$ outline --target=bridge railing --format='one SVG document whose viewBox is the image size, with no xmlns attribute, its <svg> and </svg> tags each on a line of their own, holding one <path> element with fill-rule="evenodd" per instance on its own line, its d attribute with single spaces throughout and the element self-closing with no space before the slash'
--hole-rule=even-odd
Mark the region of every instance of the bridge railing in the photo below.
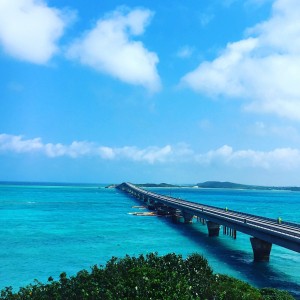
<svg viewBox="0 0 300 300">
<path fill-rule="evenodd" d="M 228 209 L 229 213 L 230 212 L 236 213 L 241 215 L 246 216 L 253 218 L 259 218 L 268 221 L 275 222 L 276 224 L 277 220 L 276 218 L 272 218 L 261 216 L 251 214 L 234 210 Z M 171 199 L 185 201 L 194 204 L 201 205 L 214 209 L 222 209 L 222 208 L 197 202 L 184 200 L 179 198 L 171 197 L 167 195 L 163 195 L 166 197 Z M 288 221 L 281 220 L 281 224 L 283 224 L 293 226 L 299 228 L 300 228 L 300 224 L 291 222 L 286 222 Z M 130 185 L 129 187 L 141 192 L 145 191 L 146 196 L 149 190 L 148 190 L 137 187 L 133 185 L 133 187 Z M 154 195 L 153 196 L 157 195 L 158 196 L 162 196 L 150 190 L 150 193 Z"/>
<path fill-rule="evenodd" d="M 255 215 L 248 213 L 238 211 L 230 209 L 227 210 L 230 212 L 231 212 L 247 216 L 256 218 L 260 217 L 259 218 L 264 220 L 273 222 L 277 222 L 277 219 L 275 218 L 271 218 L 263 216 Z M 299 228 L 300 228 L 300 224 L 286 221 L 282 220 L 281 219 L 281 224 L 283 224 L 293 226 Z M 204 206 L 215 209 L 222 209 L 222 208 L 210 205 L 205 204 L 192 201 L 187 201 L 194 204 L 202 205 L 206 205 Z M 180 198 L 170 197 L 168 198 L 172 198 L 181 200 Z M 185 201 L 184 199 L 183 201 Z"/>
</svg>

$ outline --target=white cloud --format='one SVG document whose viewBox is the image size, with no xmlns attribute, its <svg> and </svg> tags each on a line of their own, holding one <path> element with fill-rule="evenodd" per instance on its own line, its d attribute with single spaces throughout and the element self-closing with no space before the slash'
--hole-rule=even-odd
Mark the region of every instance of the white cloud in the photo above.
<svg viewBox="0 0 300 300">
<path fill-rule="evenodd" d="M 168 145 L 161 147 L 151 146 L 144 148 L 140 148 L 133 146 L 115 147 L 103 146 L 99 146 L 94 143 L 85 141 L 73 141 L 70 145 L 66 145 L 59 143 L 43 143 L 41 138 L 26 139 L 22 136 L 18 136 L 5 134 L 0 134 L 0 153 L 35 154 L 45 155 L 50 158 L 63 157 L 69 157 L 75 159 L 79 157 L 97 157 L 104 160 L 115 160 L 122 161 L 127 160 L 137 162 L 144 162 L 149 164 L 186 163 L 190 163 L 205 166 L 227 166 L 238 169 L 251 167 L 252 168 L 272 170 L 297 170 L 300 166 L 300 149 L 286 148 L 278 148 L 268 151 L 259 151 L 250 149 L 242 150 L 234 150 L 231 146 L 225 145 L 217 149 L 209 151 L 205 153 L 197 153 L 191 149 L 189 145 L 183 143 L 175 145 Z"/>
<path fill-rule="evenodd" d="M 287 170 L 296 169 L 300 167 L 300 149 L 284 148 L 279 148 L 269 151 L 257 151 L 249 149 L 247 150 L 240 150 L 234 151 L 233 148 L 227 145 L 224 145 L 218 149 L 210 151 L 204 154 L 197 155 L 196 159 L 200 164 L 209 165 L 218 165 L 220 166 L 225 165 L 236 168 L 245 168 L 253 167 L 261 169 L 278 169 Z"/>
<path fill-rule="evenodd" d="M 139 149 L 138 147 L 132 146 L 126 146 L 117 148 L 103 147 L 99 147 L 99 152 L 98 152 L 103 159 L 128 159 L 133 161 L 142 162 L 146 162 L 152 164 L 159 162 L 160 163 L 168 162 L 176 160 L 180 158 L 181 160 L 189 154 L 191 154 L 191 151 L 187 145 L 183 144 L 179 144 L 175 146 L 167 145 L 163 147 L 157 147 L 153 146 L 147 147 L 143 149 Z"/>
<path fill-rule="evenodd" d="M 172 154 L 172 147 L 168 145 L 162 148 L 156 147 L 150 147 L 143 149 L 139 149 L 135 147 L 126 147 L 118 149 L 116 151 L 119 155 L 131 159 L 135 161 L 145 161 L 152 164 L 155 162 L 163 162 L 169 159 Z"/>
<path fill-rule="evenodd" d="M 43 143 L 41 139 L 42 138 L 26 139 L 22 136 L 18 136 L 5 134 L 0 134 L 0 152 L 7 153 L 39 153 L 51 158 L 66 156 L 67 157 L 76 158 L 86 156 L 93 156 L 111 160 L 116 159 L 126 159 L 134 161 L 143 161 L 149 163 L 162 162 L 169 161 L 175 158 L 183 155 L 187 153 L 187 146 L 183 145 L 179 145 L 176 147 L 172 147 L 169 145 L 162 147 L 149 147 L 142 149 L 132 146 L 119 147 L 114 148 L 106 146 L 98 146 L 94 143 L 83 141 L 73 141 L 70 145 L 66 145 L 59 143 Z"/>
<path fill-rule="evenodd" d="M 25 140 L 21 136 L 17 136 L 5 134 L 0 134 L 0 151 L 4 151 L 20 153 L 29 152 L 33 152 L 41 150 L 43 147 L 43 145 L 40 138 L 31 139 Z"/>
<path fill-rule="evenodd" d="M 44 64 L 50 60 L 52 56 L 58 52 L 58 47 L 57 43 L 59 39 L 63 34 L 65 28 L 69 18 L 58 9 L 48 7 L 44 1 L 40 0 L 0 0 L 0 43 L 6 53 L 18 59 L 38 64 Z"/>
<path fill-rule="evenodd" d="M 117 10 L 105 18 L 99 20 L 93 29 L 85 33 L 83 37 L 72 44 L 69 49 L 68 54 L 69 58 L 77 59 L 83 64 L 91 67 L 101 72 L 106 73 L 120 80 L 130 84 L 144 86 L 152 92 L 157 92 L 160 88 L 160 79 L 156 67 L 159 60 L 157 55 L 153 52 L 148 51 L 144 46 L 142 42 L 135 40 L 134 37 L 143 34 L 146 26 L 150 21 L 153 14 L 151 11 L 143 9 L 135 9 L 126 13 L 121 10 Z"/>
<path fill-rule="evenodd" d="M 191 57 L 192 53 L 193 55 L 194 49 L 194 48 L 189 46 L 185 46 L 183 47 L 177 52 L 177 56 L 181 58 L 187 58 Z"/>
<path fill-rule="evenodd" d="M 75 141 L 68 145 L 64 145 L 59 143 L 55 144 L 51 143 L 44 144 L 40 138 L 26 139 L 22 136 L 18 136 L 6 134 L 0 134 L 0 152 L 27 153 L 42 153 L 49 157 L 69 156 L 75 158 L 80 156 L 89 155 L 93 150 L 93 144 L 86 142 L 79 142 Z"/>
<path fill-rule="evenodd" d="M 109 147 L 103 146 L 101 147 L 99 147 L 96 152 L 97 152 L 100 157 L 104 159 L 114 159 L 116 155 L 115 151 L 113 151 L 115 150 Z"/>
<path fill-rule="evenodd" d="M 297 169 L 300 167 L 300 149 L 284 148 L 279 148 L 269 151 L 258 151 L 249 149 L 245 150 L 234 150 L 231 146 L 225 145 L 215 150 L 211 150 L 206 153 L 198 154 L 193 151 L 188 145 L 180 144 L 179 145 L 173 146 L 168 145 L 162 148 L 156 147 L 148 147 L 144 149 L 140 149 L 134 146 L 130 147 L 115 148 L 105 147 L 109 154 L 110 155 L 100 155 L 104 159 L 115 159 L 122 160 L 127 159 L 139 162 L 146 162 L 150 164 L 159 163 L 189 162 L 190 163 L 209 166 L 211 165 L 220 167 L 225 166 L 241 169 L 241 168 L 274 169 L 288 170 Z"/>
<path fill-rule="evenodd" d="M 300 24 L 299 20 L 300 8 L 298 0 L 276 0 L 273 5 L 270 19 L 255 26 L 247 30 L 248 37 L 240 41 L 228 44 L 219 57 L 212 61 L 205 61 L 195 70 L 187 74 L 182 78 L 182 82 L 197 92 L 204 93 L 214 97 L 221 96 L 233 98 L 242 98 L 248 100 L 248 104 L 244 107 L 248 110 L 265 113 L 272 113 L 284 117 L 296 120 L 300 120 L 300 39 Z"/>
<path fill-rule="evenodd" d="M 59 143 L 58 144 L 54 144 L 50 143 L 43 145 L 42 149 L 41 149 L 47 156 L 51 157 L 68 156 L 74 158 L 91 154 L 93 145 L 91 143 L 85 142 L 79 142 L 75 141 L 68 145 L 63 145 Z"/>
</svg>

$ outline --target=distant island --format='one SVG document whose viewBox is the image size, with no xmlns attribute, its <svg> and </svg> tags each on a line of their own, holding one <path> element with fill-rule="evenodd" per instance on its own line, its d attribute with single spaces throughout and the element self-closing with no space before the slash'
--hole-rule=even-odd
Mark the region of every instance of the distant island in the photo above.
<svg viewBox="0 0 300 300">
<path fill-rule="evenodd" d="M 197 187 L 202 188 L 214 188 L 233 189 L 237 189 L 256 190 L 273 190 L 300 191 L 300 187 L 292 187 L 294 186 L 289 187 L 269 186 L 248 185 L 229 182 L 210 181 L 206 181 L 206 182 L 196 184 Z"/>
<path fill-rule="evenodd" d="M 212 188 L 233 189 L 256 190 L 267 190 L 290 191 L 300 191 L 300 187 L 292 186 L 268 186 L 250 185 L 234 183 L 230 182 L 210 181 L 206 181 L 206 182 L 194 184 L 186 185 L 177 185 L 165 183 L 160 183 L 158 184 L 154 183 L 134 184 L 137 186 L 143 188 L 188 188 L 186 187 L 192 188 L 190 187 L 199 188 L 207 188 L 214 189 Z M 114 184 L 112 185 L 105 187 L 107 188 L 114 188 L 117 186 Z"/>
</svg>

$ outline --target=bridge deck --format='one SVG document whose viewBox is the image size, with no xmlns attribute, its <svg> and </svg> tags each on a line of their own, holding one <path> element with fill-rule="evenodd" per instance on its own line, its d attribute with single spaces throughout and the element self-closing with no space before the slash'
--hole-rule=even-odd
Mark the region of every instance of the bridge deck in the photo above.
<svg viewBox="0 0 300 300">
<path fill-rule="evenodd" d="M 278 245 L 297 252 L 300 252 L 300 224 L 285 222 L 278 223 L 278 221 L 273 219 L 230 210 L 227 211 L 222 208 L 201 204 L 154 193 L 140 188 L 130 183 L 122 183 L 118 188 L 131 193 L 135 193 L 140 197 L 145 197 L 154 201 L 165 205 L 172 208 L 181 210 L 183 214 L 186 213 L 200 217 L 217 224 L 225 226 L 250 235 L 266 242 Z"/>
</svg>

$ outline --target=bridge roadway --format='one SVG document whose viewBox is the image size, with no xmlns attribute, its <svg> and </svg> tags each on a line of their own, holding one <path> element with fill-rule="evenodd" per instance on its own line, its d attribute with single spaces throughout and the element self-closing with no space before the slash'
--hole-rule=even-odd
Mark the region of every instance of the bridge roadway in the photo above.
<svg viewBox="0 0 300 300">
<path fill-rule="evenodd" d="M 138 187 L 130 183 L 121 183 L 117 188 L 145 202 L 149 205 L 155 205 L 170 212 L 170 210 L 174 217 L 179 209 L 184 219 L 185 223 L 191 222 L 194 216 L 205 220 L 208 228 L 209 236 L 218 236 L 220 227 L 222 225 L 225 233 L 226 228 L 233 232 L 240 231 L 253 237 L 250 238 L 254 256 L 254 261 L 269 261 L 272 243 L 300 253 L 300 224 L 281 221 L 280 225 L 278 220 L 258 216 L 211 206 L 188 201 L 151 192 Z"/>
</svg>

